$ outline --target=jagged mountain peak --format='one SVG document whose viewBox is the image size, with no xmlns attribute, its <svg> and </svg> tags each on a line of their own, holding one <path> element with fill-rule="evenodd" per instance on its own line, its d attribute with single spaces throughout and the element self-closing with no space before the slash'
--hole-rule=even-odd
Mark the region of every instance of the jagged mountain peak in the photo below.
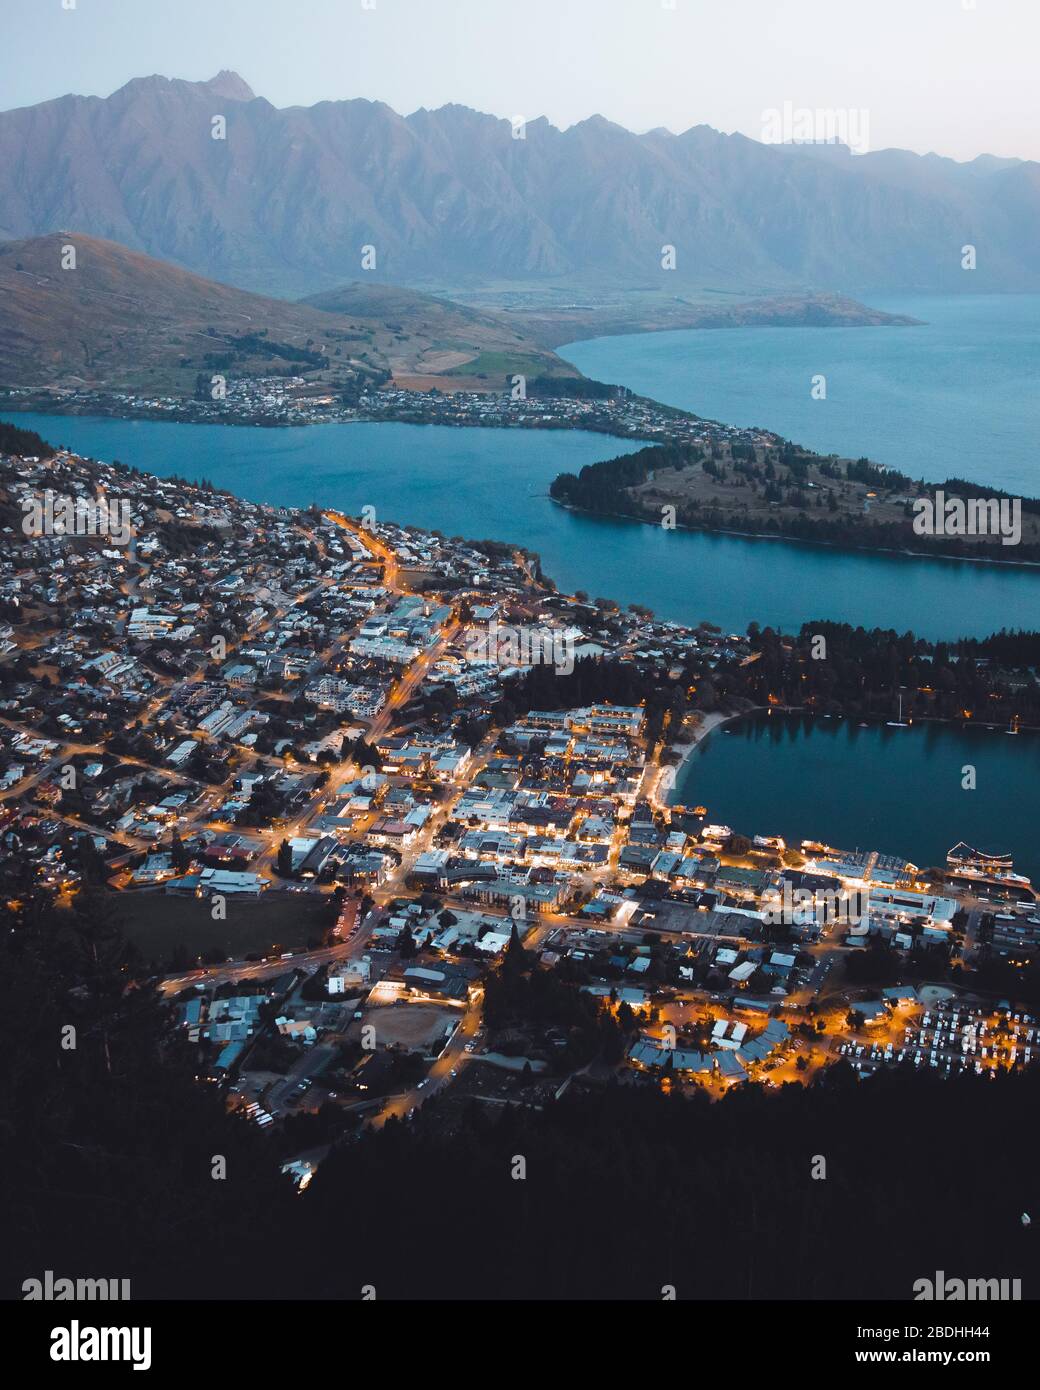
<svg viewBox="0 0 1040 1390">
<path fill-rule="evenodd" d="M 369 270 L 373 281 L 441 287 L 551 279 L 594 286 L 645 286 L 684 293 L 706 285 L 759 292 L 1040 291 L 1038 165 L 982 157 L 970 163 L 889 150 L 854 156 L 838 146 L 775 146 L 698 124 L 677 135 L 660 129 L 638 135 L 596 113 L 562 131 L 543 117 L 527 119 L 524 142 L 513 138 L 512 121 L 455 103 L 402 116 L 383 103 L 354 98 L 279 109 L 254 94 L 240 76 L 228 69 L 201 83 L 155 76 L 137 79 L 109 98 L 67 98 L 0 114 L 0 238 L 31 238 L 70 224 L 220 280 L 260 291 L 299 295 L 333 288 Z M 961 267 L 961 247 L 969 240 L 987 248 L 969 285 Z M 228 139 L 210 140 L 206 110 L 227 115 Z M 676 247 L 675 271 L 662 267 L 661 246 Z M 364 246 L 375 248 L 375 268 L 360 264 Z"/>
<path fill-rule="evenodd" d="M 200 84 L 215 94 L 234 100 L 247 102 L 255 99 L 255 94 L 248 83 L 235 70 L 223 69 L 205 83 Z"/>
<path fill-rule="evenodd" d="M 116 91 L 110 100 L 125 96 L 146 97 L 188 89 L 229 100 L 247 102 L 255 100 L 255 93 L 240 75 L 233 71 L 224 69 L 210 79 L 203 81 L 192 81 L 155 74 L 132 79 Z"/>
</svg>

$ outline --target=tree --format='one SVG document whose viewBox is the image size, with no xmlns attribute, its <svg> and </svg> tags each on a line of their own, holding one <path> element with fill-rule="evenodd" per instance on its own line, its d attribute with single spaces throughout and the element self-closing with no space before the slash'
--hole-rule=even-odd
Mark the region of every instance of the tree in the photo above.
<svg viewBox="0 0 1040 1390">
<path fill-rule="evenodd" d="M 100 890 L 84 889 L 78 893 L 74 902 L 74 936 L 77 948 L 76 969 L 83 981 L 82 1002 L 91 1020 L 90 1032 L 96 1032 L 99 1039 L 106 1072 L 112 1071 L 112 1051 L 110 1041 L 111 1016 L 117 999 L 123 994 L 124 984 L 120 971 L 127 958 L 127 949 L 113 913 L 110 898 Z"/>
<path fill-rule="evenodd" d="M 97 885 L 104 881 L 106 874 L 104 859 L 97 849 L 92 836 L 88 834 L 81 834 L 78 839 L 78 846 L 80 869 L 84 885 Z"/>
<path fill-rule="evenodd" d="M 292 851 L 289 841 L 283 838 L 278 847 L 276 862 L 276 871 L 280 877 L 289 878 L 293 876 Z"/>
<path fill-rule="evenodd" d="M 406 924 L 401 930 L 396 941 L 396 948 L 402 959 L 413 959 L 417 954 L 417 946 L 409 928 Z"/>
<path fill-rule="evenodd" d="M 109 909 L 113 897 L 80 891 L 70 912 L 56 908 L 52 895 L 20 904 L 17 933 L 10 912 L 0 935 L 0 1036 L 5 1104 L 0 1151 L 5 1177 L 0 1196 L 6 1269 L 82 1269 L 88 1256 L 130 1278 L 136 1296 L 173 1299 L 208 1232 L 223 1232 L 196 1292 L 209 1299 L 228 1286 L 252 1288 L 260 1297 L 268 1242 L 288 1236 L 295 1199 L 259 1133 L 226 1114 L 223 1095 L 196 1082 L 197 1061 L 176 1036 L 169 1006 L 136 968 L 137 978 L 129 989 L 131 954 Z M 224 1154 L 236 1183 L 213 1182 L 208 1155 Z"/>
<path fill-rule="evenodd" d="M 510 937 L 503 954 L 503 970 L 512 973 L 522 973 L 527 963 L 527 954 L 523 948 L 516 922 L 514 921 L 511 928 Z"/>
</svg>

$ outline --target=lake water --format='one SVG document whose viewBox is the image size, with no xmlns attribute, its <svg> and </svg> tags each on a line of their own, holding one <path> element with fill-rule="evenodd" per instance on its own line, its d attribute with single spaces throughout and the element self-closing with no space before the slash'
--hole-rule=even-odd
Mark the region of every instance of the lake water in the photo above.
<svg viewBox="0 0 1040 1390">
<path fill-rule="evenodd" d="M 781 542 L 690 534 L 567 513 L 547 500 L 553 476 L 640 446 L 598 435 L 363 424 L 275 429 L 18 415 L 15 421 L 91 456 L 212 482 L 247 498 L 285 505 L 330 504 L 354 513 L 373 504 L 379 516 L 467 537 L 512 540 L 540 553 L 544 568 L 563 589 L 647 604 L 663 617 L 742 631 L 752 619 L 791 631 L 818 617 L 947 637 L 1040 625 L 1040 574 L 985 565 L 851 554 Z M 875 459 L 932 480 L 958 473 L 1024 495 L 1040 495 L 1035 447 L 1040 436 L 1040 297 L 888 301 L 877 306 L 928 320 L 914 329 L 748 329 L 619 337 L 572 345 L 564 353 L 588 374 L 727 422 L 766 426 L 813 448 Z M 683 770 L 675 799 L 708 805 L 711 817 L 745 833 L 781 834 L 790 841 L 823 836 L 841 846 L 904 854 L 926 867 L 962 838 L 985 850 L 1013 853 L 1022 872 L 1040 873 L 1035 833 L 1040 807 L 1040 738 L 931 726 L 900 730 L 772 715 L 752 718 L 705 740 Z M 828 400 L 811 401 L 808 381 L 817 372 L 827 376 Z M 977 790 L 961 790 L 962 767 L 977 767 Z"/>
<path fill-rule="evenodd" d="M 363 505 L 375 505 L 377 516 L 476 539 L 511 540 L 541 554 L 544 569 L 564 590 L 646 604 L 662 617 L 693 623 L 706 619 L 729 631 L 743 631 L 751 619 L 790 631 L 815 618 L 915 631 L 927 637 L 984 636 L 1003 627 L 1035 627 L 1040 621 L 1040 572 L 1007 570 L 990 565 L 844 553 L 822 547 L 680 532 L 569 513 L 547 499 L 553 476 L 640 446 L 585 432 L 503 430 L 363 423 L 280 429 L 20 414 L 9 418 L 51 440 L 107 461 L 117 459 L 157 474 L 207 479 L 246 498 L 284 505 L 329 504 L 357 514 Z M 700 335 L 735 351 L 742 331 Z M 656 350 L 653 334 L 638 339 L 647 352 Z M 616 339 L 630 353 L 635 339 Z"/>
<path fill-rule="evenodd" d="M 983 296 L 871 299 L 872 306 L 925 321 L 918 327 L 776 328 L 670 332 L 606 338 L 571 344 L 559 352 L 592 378 L 626 385 L 637 392 L 727 423 L 768 428 L 814 450 L 867 457 L 933 483 L 958 475 L 1030 498 L 1040 494 L 1040 295 Z M 826 400 L 813 400 L 809 390 L 815 374 L 826 377 Z"/>
<path fill-rule="evenodd" d="M 1034 735 L 926 724 L 898 729 L 852 721 L 762 712 L 716 730 L 695 749 L 679 775 L 672 800 L 685 805 L 704 804 L 712 821 L 729 825 L 738 833 L 780 835 L 790 844 L 817 837 L 842 849 L 864 849 L 905 855 L 921 867 L 944 864 L 947 850 L 961 839 L 986 852 L 1012 853 L 1018 871 L 1040 877 L 1040 850 L 1035 833 L 1040 816 L 1040 739 Z M 976 790 L 962 790 L 963 769 L 970 764 L 976 768 Z"/>
</svg>

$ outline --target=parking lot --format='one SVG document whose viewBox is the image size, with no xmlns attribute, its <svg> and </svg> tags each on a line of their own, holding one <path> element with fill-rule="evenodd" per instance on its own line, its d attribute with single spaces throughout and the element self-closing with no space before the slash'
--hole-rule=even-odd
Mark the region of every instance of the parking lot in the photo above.
<svg viewBox="0 0 1040 1390">
<path fill-rule="evenodd" d="M 906 1023 L 901 1035 L 877 1041 L 864 1040 L 860 1037 L 840 1042 L 834 1050 L 866 1075 L 883 1066 L 906 1064 L 918 1068 L 934 1069 L 947 1076 L 971 1071 L 979 1075 L 987 1072 L 992 1076 L 999 1070 L 1020 1069 L 1033 1064 L 1040 1055 L 1040 1026 L 1030 1014 L 961 1005 L 953 1001 L 944 1002 L 944 1006 L 926 1010 Z"/>
</svg>

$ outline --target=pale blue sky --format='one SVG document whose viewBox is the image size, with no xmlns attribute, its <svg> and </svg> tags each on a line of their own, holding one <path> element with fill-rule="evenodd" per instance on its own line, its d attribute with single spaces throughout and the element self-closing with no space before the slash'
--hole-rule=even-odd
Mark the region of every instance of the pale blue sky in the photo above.
<svg viewBox="0 0 1040 1390">
<path fill-rule="evenodd" d="M 231 67 L 278 107 L 357 96 L 381 99 L 402 113 L 455 101 L 506 117 L 544 115 L 563 127 L 596 112 L 638 131 L 661 125 L 677 131 L 702 122 L 761 138 L 763 110 L 792 106 L 868 111 L 871 149 L 895 146 L 968 158 L 983 152 L 1040 159 L 1040 85 L 1035 68 L 1040 47 L 1040 0 L 910 0 L 74 0 L 0 0 L 0 109 L 76 92 L 104 96 L 134 76 L 156 73 L 199 80 Z"/>
</svg>

